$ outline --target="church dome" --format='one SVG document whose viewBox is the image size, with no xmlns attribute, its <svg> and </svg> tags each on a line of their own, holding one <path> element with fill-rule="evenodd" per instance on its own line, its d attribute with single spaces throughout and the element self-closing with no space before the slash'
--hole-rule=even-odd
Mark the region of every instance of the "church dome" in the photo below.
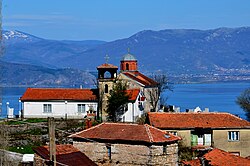
<svg viewBox="0 0 250 166">
<path fill-rule="evenodd" d="M 136 61 L 137 60 L 132 54 L 128 53 L 126 54 L 122 57 L 122 61 Z"/>
</svg>

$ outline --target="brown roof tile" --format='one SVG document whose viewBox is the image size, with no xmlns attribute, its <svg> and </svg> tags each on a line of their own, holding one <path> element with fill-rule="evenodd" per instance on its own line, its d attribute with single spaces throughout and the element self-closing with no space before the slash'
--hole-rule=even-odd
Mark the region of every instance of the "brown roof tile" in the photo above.
<svg viewBox="0 0 250 166">
<path fill-rule="evenodd" d="M 128 89 L 130 90 L 126 90 L 126 92 L 129 96 L 129 100 L 131 101 L 135 101 L 136 100 L 138 95 L 139 95 L 140 89 Z"/>
<path fill-rule="evenodd" d="M 227 128 L 250 128 L 250 122 L 247 121 L 228 113 L 212 113 L 214 112 L 206 113 L 156 113 L 150 112 L 152 113 L 148 113 L 149 123 L 153 126 L 161 129 L 174 128 Z"/>
<path fill-rule="evenodd" d="M 70 166 L 97 166 L 93 161 L 88 158 L 85 154 L 81 152 L 77 149 L 71 145 L 56 145 L 56 161 L 63 164 Z M 41 146 L 34 149 L 35 153 L 36 153 L 44 159 L 49 160 L 49 147 L 47 146 Z"/>
<path fill-rule="evenodd" d="M 21 98 L 21 101 L 36 101 L 55 100 L 70 100 L 89 101 L 95 101 L 97 100 L 98 90 L 96 89 L 72 89 L 54 88 L 28 88 Z"/>
<path fill-rule="evenodd" d="M 182 165 L 187 166 L 200 166 L 201 164 L 199 159 L 192 159 L 194 160 L 185 161 L 181 161 Z"/>
<path fill-rule="evenodd" d="M 146 86 L 156 86 L 158 83 L 152 79 L 148 77 L 137 71 L 133 72 L 132 71 L 128 72 L 122 72 L 122 74 L 123 74 L 130 78 L 135 80 L 136 81 L 137 81 L 142 84 Z"/>
<path fill-rule="evenodd" d="M 153 127 L 146 124 L 144 125 L 131 124 L 119 123 L 103 123 L 88 129 L 82 131 L 72 135 L 69 137 L 78 138 L 84 138 L 98 140 L 102 140 L 119 142 L 120 141 L 129 143 L 130 142 L 141 142 L 154 144 L 155 143 L 167 143 L 174 142 L 180 140 L 180 137 L 175 136 L 166 132 Z"/>
<path fill-rule="evenodd" d="M 203 156 L 209 163 L 208 164 L 215 166 L 224 166 L 228 165 L 233 166 L 250 166 L 250 160 L 239 156 L 234 155 L 219 149 L 213 149 L 213 150 L 207 153 Z"/>
<path fill-rule="evenodd" d="M 111 68 L 118 69 L 118 67 L 114 65 L 105 63 L 106 64 L 103 64 L 97 67 L 97 69 L 104 68 Z"/>
</svg>

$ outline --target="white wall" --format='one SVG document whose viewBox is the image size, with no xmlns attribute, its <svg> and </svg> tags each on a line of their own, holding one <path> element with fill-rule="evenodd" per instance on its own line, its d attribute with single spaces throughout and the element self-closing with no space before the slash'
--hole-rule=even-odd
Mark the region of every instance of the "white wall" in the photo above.
<svg viewBox="0 0 250 166">
<path fill-rule="evenodd" d="M 125 122 L 134 122 L 136 121 L 136 117 L 141 117 L 142 113 L 143 115 L 145 111 L 140 111 L 139 106 L 139 100 L 138 102 L 139 94 L 135 102 L 135 103 L 130 102 L 129 104 L 128 102 L 128 111 L 125 112 L 122 116 L 122 121 Z M 144 102 L 142 102 L 143 104 L 144 106 Z"/>
<path fill-rule="evenodd" d="M 33 102 L 29 101 L 31 102 L 23 102 L 23 106 L 24 118 L 45 118 L 50 117 L 61 118 L 65 118 L 67 114 L 67 118 L 83 118 L 86 114 L 87 116 L 87 111 L 89 110 L 89 106 L 92 105 L 95 112 L 96 110 L 97 112 L 97 102 L 76 102 L 66 101 L 68 102 L 62 101 L 58 101 L 38 102 Z M 52 106 L 52 112 L 50 113 L 45 113 L 43 109 L 43 105 L 45 104 L 51 104 Z M 85 104 L 85 112 L 83 113 L 78 113 L 78 109 L 77 105 L 80 104 Z"/>
</svg>

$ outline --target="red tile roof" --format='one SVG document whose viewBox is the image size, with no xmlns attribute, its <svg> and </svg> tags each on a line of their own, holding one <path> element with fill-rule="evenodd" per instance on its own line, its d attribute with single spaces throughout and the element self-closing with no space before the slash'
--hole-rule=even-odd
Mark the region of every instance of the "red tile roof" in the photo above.
<svg viewBox="0 0 250 166">
<path fill-rule="evenodd" d="M 85 154 L 81 152 L 77 149 L 71 145 L 56 145 L 56 161 L 63 164 L 70 166 L 98 166 L 93 161 L 88 158 Z M 35 153 L 36 153 L 44 159 L 49 160 L 49 147 L 47 146 L 41 146 L 34 149 Z M 59 165 L 58 163 L 57 165 Z"/>
<path fill-rule="evenodd" d="M 129 100 L 131 101 L 135 101 L 137 98 L 140 92 L 140 89 L 128 89 L 130 90 L 126 90 L 126 92 L 129 96 Z"/>
<path fill-rule="evenodd" d="M 148 113 L 149 123 L 153 126 L 162 129 L 179 128 L 177 129 L 194 128 L 250 128 L 250 122 L 247 121 L 228 113 L 212 113 L 214 112 L 206 113 L 156 113 L 150 112 L 152 113 Z"/>
<path fill-rule="evenodd" d="M 103 123 L 88 129 L 82 131 L 72 135 L 69 137 L 76 138 L 85 138 L 90 139 L 107 141 L 114 142 L 123 142 L 128 143 L 137 142 L 154 144 L 157 143 L 170 143 L 175 142 L 181 139 L 181 138 L 168 133 L 146 124 L 144 125 L 131 124 L 119 123 Z"/>
<path fill-rule="evenodd" d="M 158 83 L 152 79 L 148 77 L 137 71 L 130 71 L 126 72 L 123 72 L 121 73 L 132 79 L 146 86 L 156 86 Z"/>
<path fill-rule="evenodd" d="M 97 67 L 97 69 L 104 68 L 111 68 L 118 69 L 118 67 L 114 65 L 105 63 L 106 64 L 103 64 Z"/>
<path fill-rule="evenodd" d="M 208 161 L 210 165 L 223 166 L 250 166 L 250 160 L 242 157 L 238 156 L 235 155 L 224 151 L 219 149 L 213 149 L 213 150 L 209 152 L 204 155 L 203 154 L 204 159 Z"/>
<path fill-rule="evenodd" d="M 95 101 L 97 100 L 98 90 L 96 89 L 71 89 L 53 88 L 28 88 L 21 98 L 21 101 L 36 101 L 55 100 L 68 100 L 87 101 Z"/>
<path fill-rule="evenodd" d="M 181 161 L 182 165 L 187 166 L 201 166 L 200 160 L 198 159 L 192 159 L 194 160 L 185 161 Z"/>
</svg>

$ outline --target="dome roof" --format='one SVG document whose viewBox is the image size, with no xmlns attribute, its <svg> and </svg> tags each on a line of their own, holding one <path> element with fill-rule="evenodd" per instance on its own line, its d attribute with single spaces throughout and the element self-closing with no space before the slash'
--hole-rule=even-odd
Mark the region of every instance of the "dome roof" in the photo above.
<svg viewBox="0 0 250 166">
<path fill-rule="evenodd" d="M 124 55 L 122 59 L 122 61 L 136 61 L 137 60 L 132 54 L 128 53 Z"/>
</svg>

